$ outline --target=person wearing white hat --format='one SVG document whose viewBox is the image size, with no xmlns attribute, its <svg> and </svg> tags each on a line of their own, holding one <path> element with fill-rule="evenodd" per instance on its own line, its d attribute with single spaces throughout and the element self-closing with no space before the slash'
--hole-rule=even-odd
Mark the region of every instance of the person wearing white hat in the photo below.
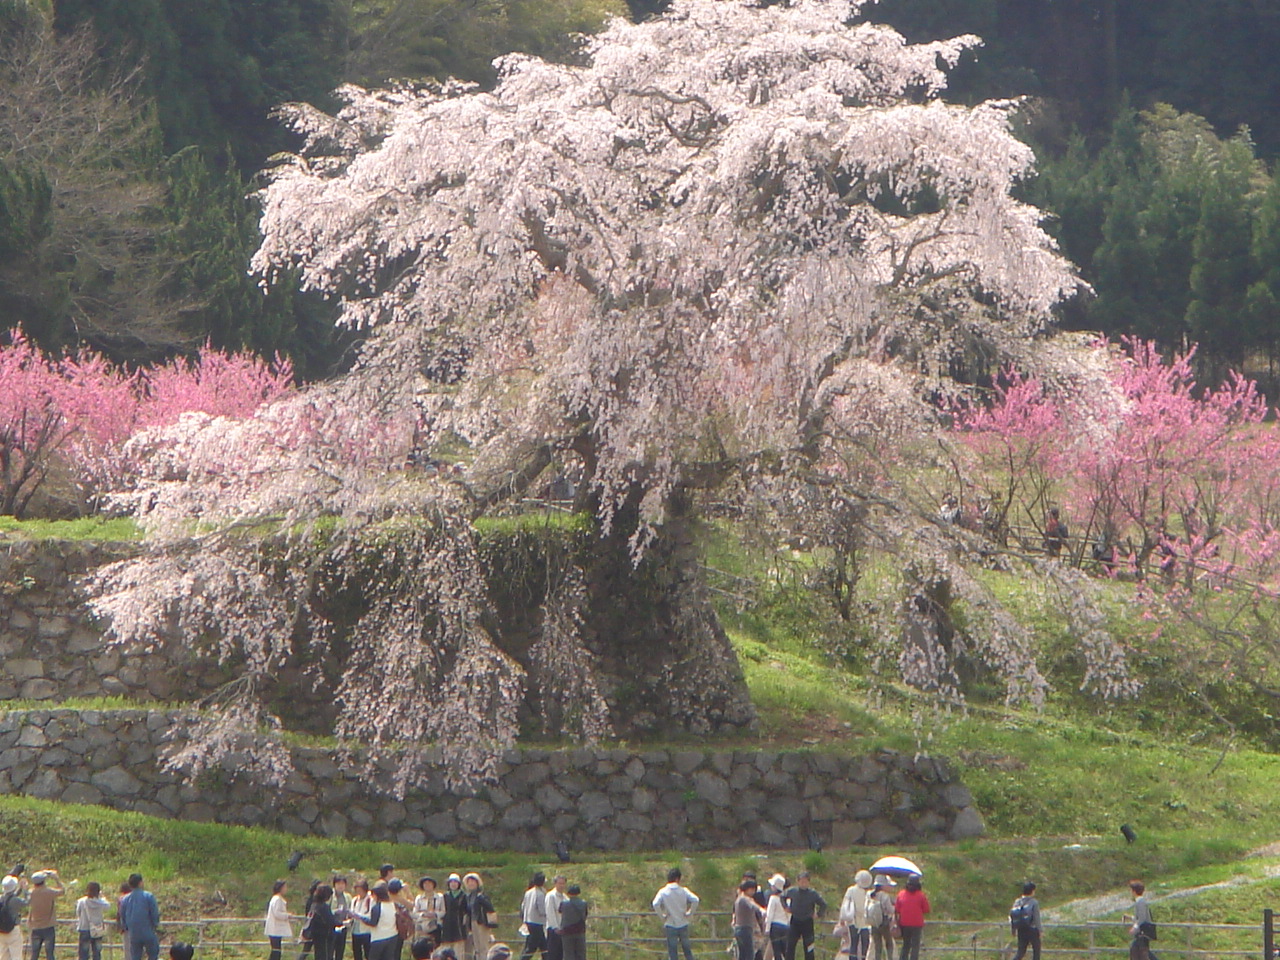
<svg viewBox="0 0 1280 960">
<path fill-rule="evenodd" d="M 465 948 L 466 932 L 467 899 L 462 887 L 462 877 L 456 873 L 450 873 L 447 879 L 444 897 L 444 909 L 440 921 L 441 946 L 450 946 L 458 957 L 462 957 Z"/>
<path fill-rule="evenodd" d="M 20 922 L 20 908 L 27 906 L 27 900 L 21 896 L 22 881 L 17 876 L 7 875 L 0 884 L 3 894 L 0 898 L 0 960 L 23 960 L 24 945 Z"/>
<path fill-rule="evenodd" d="M 31 960 L 38 960 L 41 947 L 45 950 L 46 960 L 54 960 L 56 923 L 56 901 L 65 892 L 56 870 L 40 870 L 31 875 L 32 890 L 29 895 L 28 925 L 31 935 Z"/>
<path fill-rule="evenodd" d="M 851 960 L 866 960 L 867 952 L 871 936 L 866 907 L 867 893 L 873 885 L 872 875 L 866 870 L 859 870 L 855 875 L 855 883 L 847 888 L 840 908 L 839 923 L 844 925 L 849 941 L 847 953 Z"/>
<path fill-rule="evenodd" d="M 895 910 L 893 899 L 888 890 L 896 884 L 889 876 L 881 874 L 874 877 L 871 890 L 867 893 L 865 904 L 867 920 L 875 953 L 875 960 L 892 960 L 893 952 L 893 942 L 891 931 Z"/>
<path fill-rule="evenodd" d="M 772 947 L 773 960 L 785 960 L 789 925 L 789 914 L 783 903 L 782 896 L 786 888 L 786 878 L 779 873 L 769 879 L 769 899 L 767 905 L 765 919 L 766 930 Z"/>
</svg>

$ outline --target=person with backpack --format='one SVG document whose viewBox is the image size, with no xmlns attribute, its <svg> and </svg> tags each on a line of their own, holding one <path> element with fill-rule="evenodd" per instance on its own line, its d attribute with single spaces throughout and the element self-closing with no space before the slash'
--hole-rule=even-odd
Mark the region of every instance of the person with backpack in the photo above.
<svg viewBox="0 0 1280 960">
<path fill-rule="evenodd" d="M 1129 950 L 1130 960 L 1159 960 L 1150 948 L 1151 941 L 1156 939 L 1156 927 L 1153 921 L 1149 903 L 1145 896 L 1145 885 L 1142 881 L 1134 880 L 1129 883 L 1130 890 L 1135 899 L 1132 915 L 1126 914 L 1123 919 L 1131 921 L 1130 934 L 1132 938 Z"/>
<path fill-rule="evenodd" d="M 4 892 L 0 896 L 0 960 L 24 960 L 24 945 L 20 922 L 20 911 L 29 902 L 21 896 L 25 882 L 17 876 L 9 875 L 4 877 L 0 888 Z"/>
<path fill-rule="evenodd" d="M 866 897 L 866 920 L 870 929 L 872 942 L 875 952 L 875 960 L 892 960 L 893 950 L 892 928 L 895 912 L 893 896 L 887 891 L 896 884 L 888 875 L 877 875 Z"/>
<path fill-rule="evenodd" d="M 1022 893 L 1014 902 L 1009 913 L 1011 930 L 1016 935 L 1018 945 L 1014 960 L 1023 960 L 1028 946 L 1031 946 L 1033 960 L 1040 960 L 1041 946 L 1041 921 L 1039 904 L 1035 897 L 1036 883 L 1028 881 L 1021 886 Z"/>
</svg>

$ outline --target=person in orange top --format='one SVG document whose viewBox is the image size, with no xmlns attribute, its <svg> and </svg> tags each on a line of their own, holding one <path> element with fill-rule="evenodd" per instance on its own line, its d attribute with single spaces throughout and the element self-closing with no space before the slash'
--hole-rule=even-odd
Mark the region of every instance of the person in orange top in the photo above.
<svg viewBox="0 0 1280 960">
<path fill-rule="evenodd" d="M 912 876 L 907 879 L 905 887 L 898 895 L 896 902 L 896 913 L 901 935 L 901 947 L 899 960 L 919 960 L 919 954 L 926 914 L 931 910 L 927 896 L 922 889 L 920 876 Z"/>
</svg>

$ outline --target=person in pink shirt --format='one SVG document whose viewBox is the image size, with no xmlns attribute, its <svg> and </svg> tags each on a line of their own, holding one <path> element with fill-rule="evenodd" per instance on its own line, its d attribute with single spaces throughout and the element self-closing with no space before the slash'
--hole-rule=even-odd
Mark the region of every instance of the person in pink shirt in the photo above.
<svg viewBox="0 0 1280 960">
<path fill-rule="evenodd" d="M 896 913 L 901 935 L 901 946 L 899 960 L 919 960 L 919 954 L 926 914 L 931 910 L 927 896 L 922 889 L 920 876 L 912 876 L 907 879 L 904 889 L 898 895 L 896 902 Z"/>
</svg>

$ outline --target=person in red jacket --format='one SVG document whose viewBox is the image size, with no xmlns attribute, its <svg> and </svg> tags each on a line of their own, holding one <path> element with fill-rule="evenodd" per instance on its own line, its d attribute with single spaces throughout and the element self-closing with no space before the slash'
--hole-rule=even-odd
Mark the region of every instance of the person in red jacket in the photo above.
<svg viewBox="0 0 1280 960">
<path fill-rule="evenodd" d="M 901 947 L 899 960 L 919 960 L 919 955 L 925 916 L 930 910 L 930 905 L 927 897 L 922 888 L 920 876 L 912 876 L 907 879 L 905 887 L 898 895 L 896 902 L 896 915 L 901 934 Z"/>
</svg>

